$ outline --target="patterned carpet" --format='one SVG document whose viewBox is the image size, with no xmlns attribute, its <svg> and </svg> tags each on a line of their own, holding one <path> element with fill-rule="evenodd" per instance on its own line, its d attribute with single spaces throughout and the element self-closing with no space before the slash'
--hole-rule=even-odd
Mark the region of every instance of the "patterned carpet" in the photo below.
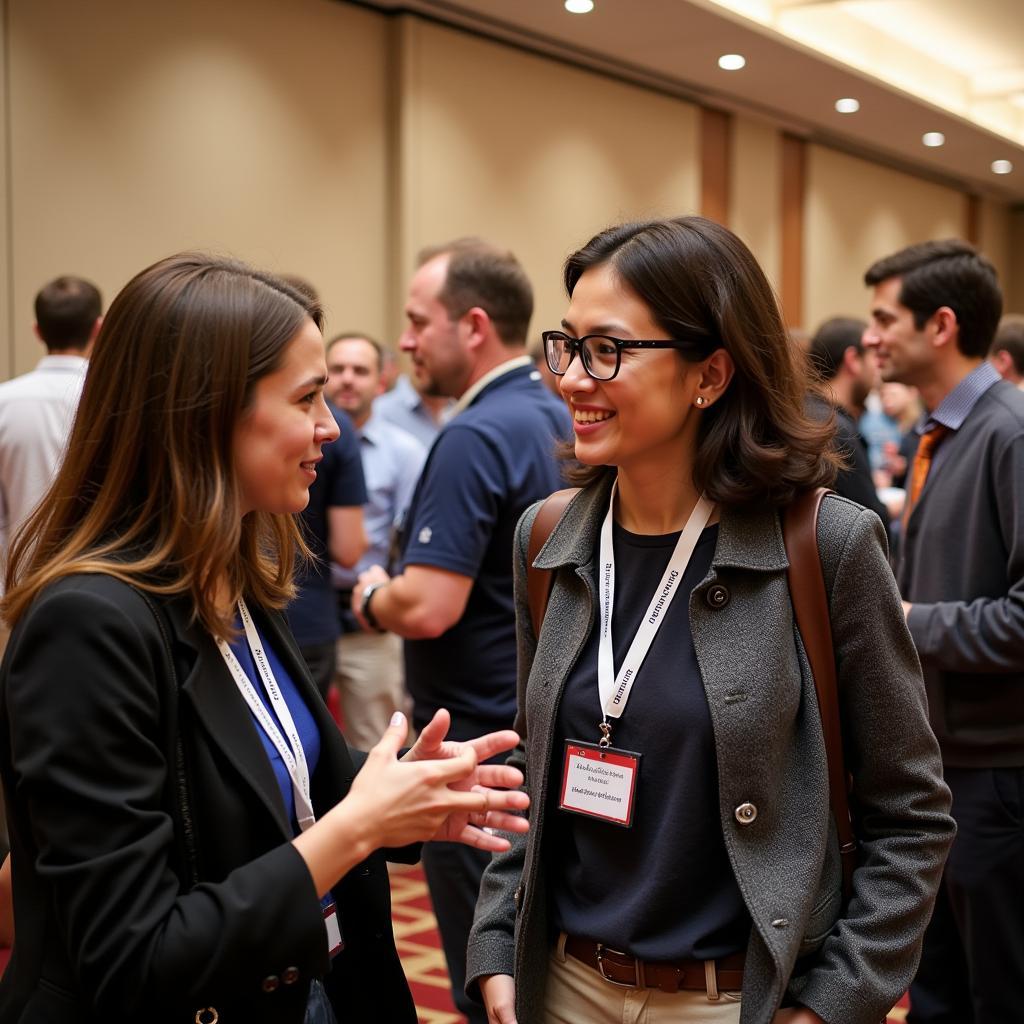
<svg viewBox="0 0 1024 1024">
<path fill-rule="evenodd" d="M 451 1000 L 449 982 L 427 888 L 421 869 L 417 866 L 390 865 L 393 908 L 393 920 L 397 946 L 416 1002 L 420 1024 L 462 1024 L 466 1019 L 457 1013 Z M 901 1024 L 905 1021 L 908 1005 L 905 998 L 890 1013 L 888 1024 Z"/>
<path fill-rule="evenodd" d="M 456 1011 L 451 998 L 449 980 L 425 880 L 420 867 L 392 864 L 389 868 L 391 881 L 393 926 L 398 950 L 415 999 L 420 1024 L 463 1024 L 465 1018 Z"/>
</svg>

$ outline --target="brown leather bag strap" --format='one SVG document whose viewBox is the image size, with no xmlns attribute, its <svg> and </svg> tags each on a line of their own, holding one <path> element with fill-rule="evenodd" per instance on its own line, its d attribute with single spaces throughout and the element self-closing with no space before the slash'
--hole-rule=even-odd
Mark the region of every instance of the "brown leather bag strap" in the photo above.
<svg viewBox="0 0 1024 1024">
<path fill-rule="evenodd" d="M 535 638 L 539 637 L 555 575 L 552 571 L 535 568 L 534 563 L 545 543 L 573 497 L 579 492 L 580 488 L 569 488 L 555 492 L 546 499 L 539 509 L 532 525 L 527 554 L 527 593 L 532 625 Z"/>
<path fill-rule="evenodd" d="M 816 690 L 827 757 L 830 802 L 837 829 L 840 846 L 844 903 L 849 901 L 856 858 L 856 841 L 853 833 L 847 793 L 848 782 L 843 752 L 835 662 L 829 610 L 817 541 L 817 524 L 820 505 L 829 489 L 819 488 L 801 493 L 784 512 L 783 521 L 784 542 L 789 561 L 788 580 L 795 618 L 810 664 Z"/>
</svg>

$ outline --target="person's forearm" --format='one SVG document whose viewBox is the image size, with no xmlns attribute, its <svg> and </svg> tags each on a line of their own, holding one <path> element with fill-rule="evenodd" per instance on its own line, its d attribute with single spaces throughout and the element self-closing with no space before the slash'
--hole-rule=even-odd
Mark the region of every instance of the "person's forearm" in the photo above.
<svg viewBox="0 0 1024 1024">
<path fill-rule="evenodd" d="M 338 804 L 320 820 L 293 840 L 293 844 L 305 862 L 318 894 L 322 897 L 347 873 L 371 854 L 377 845 L 370 834 L 373 818 L 372 809 L 361 811 L 346 799 Z"/>
<path fill-rule="evenodd" d="M 451 624 L 443 621 L 435 604 L 403 575 L 397 575 L 373 593 L 371 605 L 373 616 L 379 628 L 393 632 L 407 639 L 432 639 L 442 634 Z"/>
</svg>

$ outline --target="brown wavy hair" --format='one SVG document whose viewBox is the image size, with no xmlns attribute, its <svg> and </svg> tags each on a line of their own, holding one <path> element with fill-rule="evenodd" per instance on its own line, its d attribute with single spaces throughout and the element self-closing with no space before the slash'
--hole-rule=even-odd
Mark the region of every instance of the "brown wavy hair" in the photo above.
<svg viewBox="0 0 1024 1024">
<path fill-rule="evenodd" d="M 728 229 L 699 216 L 629 223 L 604 230 L 566 259 L 563 282 L 570 298 L 583 272 L 608 263 L 649 308 L 654 319 L 670 338 L 698 342 L 698 350 L 679 350 L 679 357 L 697 363 L 721 346 L 732 356 L 736 371 L 727 390 L 701 417 L 693 474 L 695 485 L 721 506 L 734 509 L 755 504 L 786 505 L 799 490 L 833 483 L 840 460 L 833 448 L 834 424 L 816 421 L 804 411 L 810 379 L 805 355 L 787 337 L 775 295 L 760 267 L 744 243 Z M 613 471 L 612 467 L 575 465 L 571 441 L 564 450 L 568 463 L 564 472 L 572 483 L 586 485 Z"/>
<path fill-rule="evenodd" d="M 282 607 L 293 595 L 292 576 L 297 558 L 308 556 L 295 517 L 256 512 L 241 516 L 231 448 L 237 423 L 252 401 L 255 382 L 278 368 L 288 344 L 308 318 L 322 327 L 321 307 L 284 282 L 237 261 L 188 252 L 164 259 L 135 276 L 113 301 L 98 336 L 64 461 L 48 494 L 17 535 L 10 550 L 1 613 L 12 626 L 46 585 L 74 573 L 105 573 L 158 595 L 188 595 L 197 620 L 216 636 L 231 637 L 233 624 L 217 607 L 218 586 L 226 579 L 232 607 L 243 593 L 268 607 Z"/>
</svg>

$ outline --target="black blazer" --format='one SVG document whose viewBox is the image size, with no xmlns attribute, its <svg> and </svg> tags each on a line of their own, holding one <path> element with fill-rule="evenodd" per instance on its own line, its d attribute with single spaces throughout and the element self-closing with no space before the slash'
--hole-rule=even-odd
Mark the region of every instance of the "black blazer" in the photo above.
<svg viewBox="0 0 1024 1024">
<path fill-rule="evenodd" d="M 44 590 L 15 628 L 0 671 L 0 766 L 11 838 L 16 940 L 12 959 L 0 985 L 0 1024 L 80 1024 L 103 1021 L 191 1024 L 200 1008 L 214 1007 L 222 1024 L 302 1024 L 310 980 L 322 976 L 340 1020 L 416 1022 L 415 1010 L 394 945 L 385 857 L 377 852 L 347 875 L 334 890 L 347 948 L 329 962 L 320 903 L 307 868 L 293 846 L 281 792 L 253 721 L 210 635 L 189 620 L 185 601 L 157 600 L 175 661 L 172 679 L 159 623 L 137 591 L 105 574 L 70 576 Z M 311 783 L 314 807 L 321 815 L 347 793 L 360 758 L 354 760 L 315 688 L 282 616 L 252 608 L 254 617 L 296 682 L 321 730 L 321 755 Z M 187 794 L 184 814 L 175 765 L 179 729 Z M 414 859 L 415 851 L 401 851 L 397 859 Z"/>
</svg>

